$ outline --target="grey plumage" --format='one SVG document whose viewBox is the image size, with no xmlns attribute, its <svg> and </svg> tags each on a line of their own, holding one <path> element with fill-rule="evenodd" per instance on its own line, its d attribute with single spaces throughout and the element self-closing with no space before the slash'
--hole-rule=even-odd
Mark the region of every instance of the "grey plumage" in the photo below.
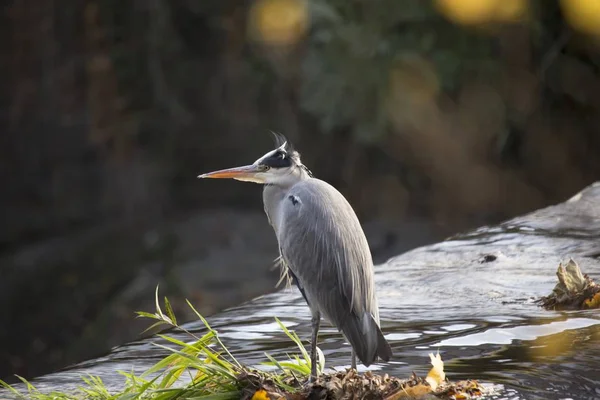
<svg viewBox="0 0 600 400">
<path fill-rule="evenodd" d="M 378 305 L 375 294 L 372 259 L 367 240 L 355 212 L 341 193 L 328 183 L 313 177 L 309 170 L 301 163 L 299 155 L 284 141 L 280 146 L 259 159 L 252 166 L 243 167 L 242 175 L 230 176 L 230 172 L 238 169 L 220 171 L 200 177 L 228 177 L 265 184 L 263 195 L 264 209 L 277 237 L 281 257 L 308 304 L 312 313 L 313 337 L 311 357 L 313 361 L 313 376 L 316 375 L 316 340 L 320 317 L 324 317 L 343 333 L 353 347 L 353 367 L 355 367 L 354 353 L 366 367 L 376 361 L 377 356 L 387 362 L 392 354 L 391 349 L 380 330 Z"/>
<path fill-rule="evenodd" d="M 313 314 L 317 312 L 343 332 L 364 365 L 368 366 L 374 362 L 378 356 L 387 361 L 392 353 L 379 328 L 379 313 L 374 289 L 372 260 L 367 241 L 356 215 L 348 202 L 334 187 L 319 179 L 307 177 L 290 187 L 265 186 L 263 198 L 266 212 L 276 233 L 282 258 L 296 278 Z M 300 199 L 294 202 L 289 196 Z"/>
</svg>

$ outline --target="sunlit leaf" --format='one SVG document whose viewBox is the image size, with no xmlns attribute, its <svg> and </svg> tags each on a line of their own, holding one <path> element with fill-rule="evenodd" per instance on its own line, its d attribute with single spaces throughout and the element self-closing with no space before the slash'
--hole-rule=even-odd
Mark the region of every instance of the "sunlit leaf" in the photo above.
<svg viewBox="0 0 600 400">
<path fill-rule="evenodd" d="M 436 390 L 438 386 L 442 384 L 445 380 L 444 364 L 439 353 L 435 355 L 433 353 L 429 353 L 430 360 L 433 367 L 432 367 L 427 376 L 426 380 L 434 391 Z"/>
<path fill-rule="evenodd" d="M 263 389 L 258 389 L 253 395 L 251 399 L 252 400 L 270 400 L 270 398 L 267 392 Z"/>
<path fill-rule="evenodd" d="M 585 305 L 586 307 L 591 309 L 600 308 L 600 292 L 598 293 L 597 293 L 590 299 L 585 300 Z"/>
</svg>

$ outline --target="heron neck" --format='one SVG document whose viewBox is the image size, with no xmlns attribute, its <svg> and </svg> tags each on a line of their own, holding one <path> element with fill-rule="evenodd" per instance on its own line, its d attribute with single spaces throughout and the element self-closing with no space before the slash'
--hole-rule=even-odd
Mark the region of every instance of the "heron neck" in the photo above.
<svg viewBox="0 0 600 400">
<path fill-rule="evenodd" d="M 278 209 L 280 205 L 291 189 L 298 183 L 308 179 L 312 179 L 306 172 L 302 171 L 296 179 L 288 181 L 264 185 L 263 194 L 263 200 L 264 210 L 268 218 L 269 222 L 273 227 L 276 233 L 279 225 L 278 216 L 279 216 Z"/>
</svg>

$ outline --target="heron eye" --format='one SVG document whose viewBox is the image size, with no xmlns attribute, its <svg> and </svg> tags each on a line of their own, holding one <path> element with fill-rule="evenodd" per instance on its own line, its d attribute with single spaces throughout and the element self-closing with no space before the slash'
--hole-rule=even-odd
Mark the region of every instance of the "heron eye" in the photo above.
<svg viewBox="0 0 600 400">
<path fill-rule="evenodd" d="M 268 171 L 271 167 L 266 165 L 261 165 L 261 170 L 264 172 Z"/>
</svg>

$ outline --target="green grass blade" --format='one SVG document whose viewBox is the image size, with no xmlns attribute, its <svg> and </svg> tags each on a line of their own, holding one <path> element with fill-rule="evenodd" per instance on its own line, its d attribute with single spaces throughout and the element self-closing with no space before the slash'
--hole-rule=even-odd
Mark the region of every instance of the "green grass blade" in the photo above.
<svg viewBox="0 0 600 400">
<path fill-rule="evenodd" d="M 21 393 L 20 391 L 19 391 L 11 385 L 2 380 L 0 380 L 0 385 L 14 394 L 19 397 L 24 397 Z"/>
<path fill-rule="evenodd" d="M 25 385 L 29 393 L 22 394 L 19 390 L 0 380 L 0 388 L 5 388 L 17 397 L 35 400 L 225 400 L 241 398 L 241 383 L 238 378 L 240 372 L 254 370 L 244 366 L 233 356 L 221 341 L 218 334 L 188 300 L 185 301 L 208 330 L 202 337 L 177 324 L 177 320 L 171 304 L 164 296 L 164 313 L 159 303 L 159 289 L 158 284 L 155 291 L 156 313 L 137 312 L 137 316 L 154 320 L 152 325 L 146 331 L 165 324 L 177 328 L 192 338 L 190 343 L 187 338 L 181 339 L 166 335 L 157 334 L 160 343 L 152 344 L 168 352 L 165 356 L 138 376 L 133 372 L 118 371 L 125 380 L 124 389 L 119 393 L 111 394 L 99 376 L 88 375 L 81 377 L 82 384 L 77 393 L 71 394 L 54 392 L 49 394 L 39 392 L 37 388 L 22 377 L 18 377 Z M 277 367 L 276 372 L 265 372 L 255 371 L 261 379 L 270 380 L 278 388 L 286 393 L 298 392 L 298 387 L 290 386 L 291 382 L 301 383 L 297 376 L 308 376 L 310 372 L 310 357 L 297 333 L 287 328 L 279 319 L 275 318 L 279 327 L 296 345 L 299 350 L 298 354 L 288 355 L 288 361 L 279 361 L 265 353 L 268 361 L 261 364 Z M 189 375 L 190 383 L 183 385 L 184 373 Z M 154 375 L 150 380 L 149 375 Z"/>
<path fill-rule="evenodd" d="M 180 358 L 178 354 L 170 354 L 170 355 L 161 360 L 145 371 L 141 374 L 141 377 L 145 377 L 160 370 L 167 368 L 177 363 L 175 362 Z"/>
<path fill-rule="evenodd" d="M 275 318 L 276 321 L 279 326 L 290 339 L 296 344 L 303 356 L 307 363 L 310 363 L 310 357 L 300 338 L 298 336 L 295 331 L 290 331 L 276 316 Z"/>
<path fill-rule="evenodd" d="M 211 341 L 214 337 L 214 332 L 210 332 L 198 340 L 192 343 L 186 343 L 178 339 L 165 335 L 158 334 L 157 336 L 165 340 L 182 347 L 182 348 L 187 349 L 191 351 L 195 351 L 199 352 L 204 348 L 208 347 Z"/>
<path fill-rule="evenodd" d="M 269 355 L 266 356 L 272 361 L 268 362 L 264 362 L 260 364 L 270 366 L 275 366 L 279 368 L 282 372 L 294 371 L 304 376 L 310 375 L 310 368 L 306 368 L 305 366 L 296 364 L 297 363 L 291 362 L 281 361 L 277 361 Z"/>
<path fill-rule="evenodd" d="M 299 365 L 293 362 L 288 362 L 284 361 L 279 363 L 285 368 L 289 370 L 295 371 L 304 376 L 306 376 L 310 374 L 310 369 L 303 365 Z"/>
<path fill-rule="evenodd" d="M 264 362 L 260 364 L 271 366 L 274 366 L 278 368 L 283 372 L 285 372 L 285 370 L 281 364 L 274 358 L 270 355 L 266 353 L 264 353 L 266 357 L 271 361 L 269 362 Z"/>
<path fill-rule="evenodd" d="M 157 379 L 158 381 L 159 375 L 151 380 L 146 382 L 140 389 L 137 396 L 136 395 L 135 399 L 139 399 L 156 381 Z"/>
<path fill-rule="evenodd" d="M 156 327 L 163 325 L 168 325 L 165 321 L 159 320 L 144 330 L 142 333 L 143 334 L 151 330 Z"/>
<path fill-rule="evenodd" d="M 39 393 L 39 390 L 38 392 L 37 388 L 24 378 L 18 375 L 14 375 L 23 383 L 24 383 L 27 388 L 27 389 L 30 394 L 33 393 Z"/>
<path fill-rule="evenodd" d="M 171 369 L 171 370 L 166 373 L 161 381 L 158 386 L 161 388 L 168 388 L 172 386 L 174 384 L 184 371 L 185 371 L 189 368 L 186 366 L 179 366 L 181 367 Z"/>
<path fill-rule="evenodd" d="M 225 351 L 228 356 L 235 364 L 238 370 L 244 369 L 243 368 L 243 366 L 238 361 L 229 351 L 227 347 L 223 344 L 215 330 L 214 333 L 215 331 L 215 338 L 218 343 L 223 350 Z"/>
<path fill-rule="evenodd" d="M 187 399 L 187 396 L 184 395 L 187 394 L 187 389 L 183 388 L 170 388 L 168 389 L 158 389 L 152 392 L 151 399 L 154 400 L 171 400 L 183 397 Z"/>
<path fill-rule="evenodd" d="M 186 299 L 188 305 L 196 315 L 203 323 L 208 330 L 214 333 L 216 340 L 222 349 L 226 352 L 228 356 L 236 365 L 238 369 L 242 369 L 242 365 L 238 361 L 229 351 L 225 345 L 222 342 L 218 336 L 218 333 L 214 330 L 210 326 L 208 322 L 195 308 L 190 301 Z"/>
<path fill-rule="evenodd" d="M 204 352 L 215 364 L 204 363 L 197 358 L 187 354 L 181 351 L 159 344 L 155 344 L 155 345 L 164 349 L 172 352 L 181 356 L 181 357 L 191 361 L 191 366 L 197 369 L 202 371 L 207 370 L 222 376 L 223 374 L 233 381 L 237 381 L 235 376 L 230 368 L 228 368 L 228 364 L 224 362 L 217 357 L 209 350 L 205 348 Z"/>
<path fill-rule="evenodd" d="M 289 393 L 293 393 L 298 392 L 299 388 L 295 388 L 284 383 L 283 383 L 279 377 L 276 378 L 278 379 L 274 379 L 274 380 L 279 387 L 285 391 Z M 298 379 L 292 373 L 292 375 L 297 382 L 298 380 Z"/>
<path fill-rule="evenodd" d="M 182 351 L 183 352 L 190 355 L 197 355 L 201 349 L 208 346 L 212 340 L 214 333 L 209 332 L 191 345 L 165 335 L 157 335 L 172 343 L 185 347 Z M 143 377 L 156 372 L 162 369 L 168 368 L 180 362 L 181 358 L 178 354 L 171 354 L 155 364 L 147 370 L 141 375 Z M 172 349 L 168 348 L 170 353 Z"/>
<path fill-rule="evenodd" d="M 173 325 L 177 325 L 177 321 L 174 314 L 173 310 L 170 303 L 167 298 L 166 296 L 164 299 L 165 307 L 167 315 L 171 320 L 173 324 Z"/>
<path fill-rule="evenodd" d="M 304 375 L 308 376 L 309 374 L 310 376 L 311 369 L 311 365 L 304 360 L 300 359 L 301 358 L 297 355 L 293 355 L 295 356 L 293 357 L 296 362 L 296 364 L 303 367 L 305 371 Z"/>
<path fill-rule="evenodd" d="M 138 399 L 145 394 L 150 388 L 158 379 L 161 376 L 159 375 L 150 380 L 146 380 L 141 377 L 137 377 L 134 373 L 127 373 L 123 371 L 117 371 L 131 381 L 132 386 L 126 388 L 125 392 L 131 392 L 122 394 L 133 395 L 132 399 Z M 116 397 L 115 400 L 125 400 L 120 397 Z"/>
<path fill-rule="evenodd" d="M 136 311 L 137 317 L 143 317 L 153 319 L 155 320 L 160 319 L 156 314 L 154 314 L 142 311 Z"/>
<path fill-rule="evenodd" d="M 219 357 L 209 349 L 204 347 L 203 351 L 209 359 L 226 370 L 230 373 L 234 372 L 233 371 L 233 365 L 230 363 L 224 360 Z"/>
<path fill-rule="evenodd" d="M 133 393 L 124 393 L 120 395 L 117 395 L 117 397 L 114 397 L 114 400 L 134 400 L 139 399 L 141 394 Z"/>
<path fill-rule="evenodd" d="M 155 292 L 155 303 L 156 313 L 162 320 L 167 321 L 167 318 L 162 311 L 159 301 L 159 285 L 157 285 Z"/>
<path fill-rule="evenodd" d="M 240 398 L 241 393 L 238 391 L 223 393 L 217 393 L 208 395 L 204 395 L 189 397 L 187 397 L 187 400 L 236 400 Z"/>
</svg>

